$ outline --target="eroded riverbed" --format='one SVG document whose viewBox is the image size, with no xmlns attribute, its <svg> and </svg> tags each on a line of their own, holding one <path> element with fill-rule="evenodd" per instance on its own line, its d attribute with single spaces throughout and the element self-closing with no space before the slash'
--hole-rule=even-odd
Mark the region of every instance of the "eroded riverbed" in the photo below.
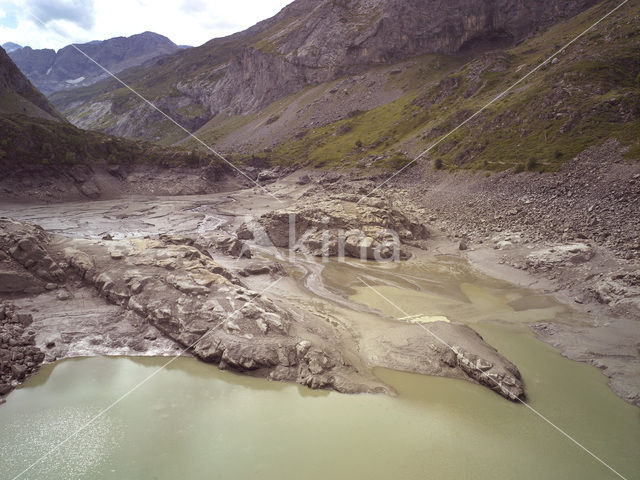
<svg viewBox="0 0 640 480">
<path fill-rule="evenodd" d="M 383 395 L 342 395 L 227 373 L 193 359 L 180 358 L 20 478 L 300 478 L 585 478 L 617 478 L 614 474 L 523 405 L 509 402 L 483 387 L 461 380 L 423 376 L 380 369 L 375 374 L 398 392 L 397 398 Z M 365 345 L 376 340 L 379 326 L 389 322 L 441 320 L 468 323 L 519 368 L 524 380 L 529 404 L 627 478 L 637 478 L 640 471 L 640 412 L 614 395 L 606 385 L 607 378 L 593 367 L 565 359 L 531 333 L 526 323 L 545 320 L 579 323 L 581 318 L 555 300 L 479 274 L 455 256 L 417 256 L 408 262 L 377 264 L 356 262 L 283 262 L 292 275 L 279 283 L 270 294 L 322 316 L 340 328 L 360 330 Z M 0 470 L 4 479 L 14 477 L 169 360 L 157 358 L 110 358 L 68 359 L 45 367 L 0 406 Z M 106 205 L 25 208 L 8 214 L 59 228 L 59 233 L 93 237 L 122 230 L 138 237 L 167 230 L 177 233 L 217 227 L 215 203 L 182 199 L 178 203 L 146 201 L 129 207 L 109 204 L 107 212 L 128 211 L 112 220 L 110 212 L 96 222 L 96 213 Z M 58 223 L 53 212 L 57 215 L 71 223 Z"/>
</svg>

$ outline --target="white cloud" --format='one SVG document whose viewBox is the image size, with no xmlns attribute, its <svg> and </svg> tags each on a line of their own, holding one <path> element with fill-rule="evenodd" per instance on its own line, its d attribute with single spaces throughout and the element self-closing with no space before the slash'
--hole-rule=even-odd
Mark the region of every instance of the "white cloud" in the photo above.
<svg viewBox="0 0 640 480">
<path fill-rule="evenodd" d="M 94 0 L 22 0 L 22 9 L 27 15 L 31 15 L 39 22 L 46 24 L 57 21 L 66 21 L 76 25 L 85 30 L 90 30 L 94 24 Z"/>
<path fill-rule="evenodd" d="M 178 44 L 199 45 L 211 39 L 231 34 L 246 29 L 259 21 L 274 15 L 292 0 L 185 0 L 181 2 L 161 0 L 0 0 L 0 44 L 9 41 L 35 48 L 60 48 L 71 43 L 78 43 L 120 36 L 128 36 L 146 31 L 151 31 L 167 36 Z M 3 24 L 3 18 L 13 15 L 17 18 L 17 25 Z M 28 15 L 33 13 L 46 23 L 46 28 Z"/>
</svg>

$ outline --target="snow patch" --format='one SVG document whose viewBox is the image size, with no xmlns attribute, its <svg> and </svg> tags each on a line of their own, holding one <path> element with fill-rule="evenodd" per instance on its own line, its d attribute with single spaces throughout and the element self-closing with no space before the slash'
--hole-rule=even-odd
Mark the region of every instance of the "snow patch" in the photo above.
<svg viewBox="0 0 640 480">
<path fill-rule="evenodd" d="M 77 84 L 85 80 L 85 77 L 83 76 L 80 77 L 73 80 L 66 80 L 66 83 L 71 84 Z"/>
</svg>

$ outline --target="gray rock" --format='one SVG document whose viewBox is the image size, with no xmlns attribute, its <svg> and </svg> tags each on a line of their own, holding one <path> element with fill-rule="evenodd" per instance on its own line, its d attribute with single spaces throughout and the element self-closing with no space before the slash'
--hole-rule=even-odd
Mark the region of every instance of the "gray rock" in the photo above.
<svg viewBox="0 0 640 480">
<path fill-rule="evenodd" d="M 58 290 L 56 294 L 56 298 L 61 301 L 65 301 L 70 299 L 74 297 L 73 296 L 66 288 L 63 288 Z"/>
<path fill-rule="evenodd" d="M 89 180 L 80 185 L 79 189 L 82 194 L 92 199 L 96 199 L 100 197 L 101 193 L 100 189 L 94 181 Z"/>
</svg>

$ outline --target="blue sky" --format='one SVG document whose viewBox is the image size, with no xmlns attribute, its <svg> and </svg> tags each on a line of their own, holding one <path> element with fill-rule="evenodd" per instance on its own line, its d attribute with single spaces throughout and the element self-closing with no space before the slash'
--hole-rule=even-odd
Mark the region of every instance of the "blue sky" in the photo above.
<svg viewBox="0 0 640 480">
<path fill-rule="evenodd" d="M 199 45 L 211 39 L 246 29 L 259 21 L 274 15 L 293 0 L 71 0 L 0 0 L 0 43 L 12 42 L 37 48 L 60 48 L 71 43 L 78 43 L 120 36 L 127 36 L 146 31 L 152 31 L 167 36 L 178 44 Z M 33 16 L 41 20 L 45 25 L 38 22 Z"/>
</svg>

